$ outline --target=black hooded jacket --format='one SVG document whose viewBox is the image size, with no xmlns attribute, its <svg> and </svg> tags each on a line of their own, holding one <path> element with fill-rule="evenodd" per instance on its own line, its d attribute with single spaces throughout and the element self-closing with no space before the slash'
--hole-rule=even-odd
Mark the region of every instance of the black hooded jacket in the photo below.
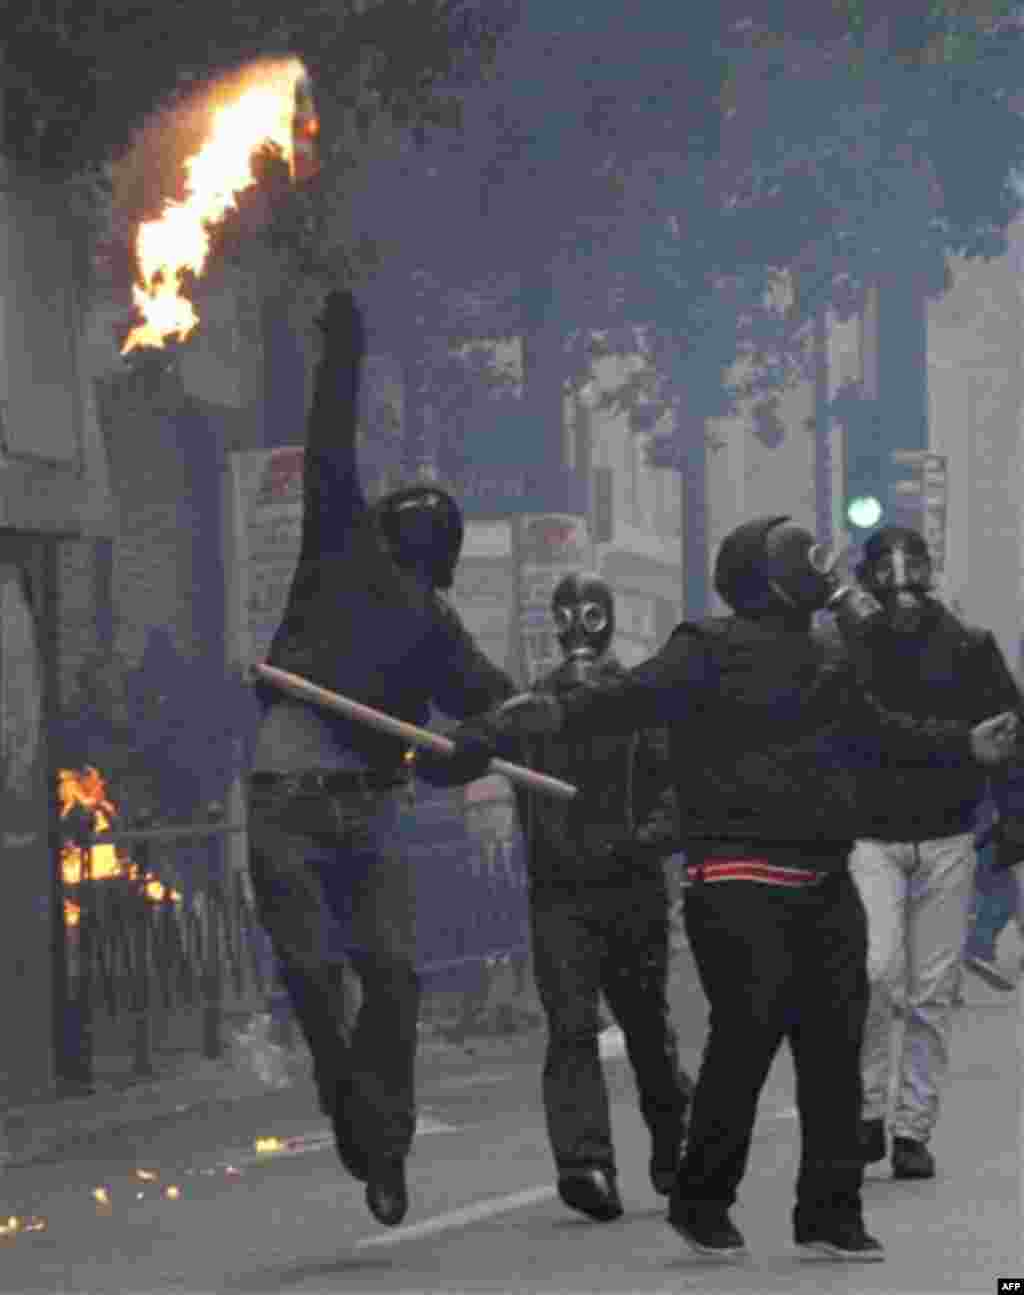
<svg viewBox="0 0 1024 1295">
<path fill-rule="evenodd" d="M 831 869 L 842 868 L 855 839 L 865 834 L 866 816 L 858 778 L 858 751 L 881 744 L 910 758 L 944 767 L 973 766 L 967 720 L 922 718 L 884 707 L 860 680 L 838 635 L 812 633 L 809 614 L 790 611 L 770 596 L 762 565 L 765 536 L 776 518 L 740 526 L 723 544 L 716 570 L 716 585 L 736 614 L 679 625 L 660 653 L 615 680 L 580 687 L 564 698 L 567 732 L 573 735 L 624 733 L 645 725 L 667 725 L 682 839 L 692 856 L 748 854 Z"/>
<path fill-rule="evenodd" d="M 974 724 L 1003 711 L 1022 711 L 1021 695 L 991 632 L 963 624 L 938 601 L 930 600 L 921 627 L 912 634 L 895 633 L 883 622 L 850 649 L 860 677 L 884 706 L 899 706 L 912 714 Z M 867 812 L 866 837 L 892 841 L 928 840 L 972 831 L 989 782 L 989 771 L 972 762 L 937 767 L 914 753 L 870 745 L 861 751 L 863 793 Z M 998 773 L 992 780 L 1005 822 L 1010 815 L 1000 791 L 1007 775 Z"/>
<path fill-rule="evenodd" d="M 368 506 L 359 481 L 356 448 L 360 373 L 363 354 L 352 348 L 351 339 L 327 331 L 316 374 L 304 463 L 304 511 L 300 555 L 281 624 L 268 653 L 268 663 L 412 723 L 427 724 L 431 702 L 443 713 L 461 719 L 478 713 L 514 694 L 514 683 L 482 654 L 443 595 L 417 581 L 393 562 L 379 525 L 379 508 Z M 320 710 L 330 723 L 340 747 L 357 752 L 374 768 L 389 770 L 401 767 L 405 743 Z M 258 692 L 265 705 L 273 702 L 278 694 L 264 684 Z"/>
<path fill-rule="evenodd" d="M 656 730 L 643 730 L 620 735 L 578 738 L 553 736 L 517 744 L 505 740 L 501 754 L 578 786 L 579 794 L 569 801 L 516 788 L 516 795 L 521 825 L 526 843 L 529 875 L 533 888 L 589 885 L 616 880 L 634 881 L 644 868 L 657 875 L 661 867 L 656 837 L 673 839 L 674 822 L 663 823 L 665 799 L 671 779 L 664 734 Z M 565 662 L 535 682 L 535 690 L 562 696 L 574 669 Z M 627 672 L 612 653 L 607 653 L 594 665 L 592 678 L 599 683 L 621 680 Z"/>
</svg>

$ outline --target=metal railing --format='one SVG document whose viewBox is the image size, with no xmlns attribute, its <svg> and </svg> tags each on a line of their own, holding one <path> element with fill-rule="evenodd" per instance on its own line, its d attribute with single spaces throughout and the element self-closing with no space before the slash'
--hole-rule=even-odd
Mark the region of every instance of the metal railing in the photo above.
<svg viewBox="0 0 1024 1295">
<path fill-rule="evenodd" d="M 265 1011 L 275 983 L 273 956 L 258 919 L 248 871 L 229 866 L 227 838 L 247 830 L 211 815 L 208 821 L 176 826 L 140 826 L 79 838 L 81 882 L 64 885 L 64 897 L 78 906 L 77 923 L 65 925 L 64 1049 L 57 1066 L 63 1080 L 88 1087 L 94 1080 L 97 1015 L 102 1012 L 109 1022 L 128 1021 L 132 1077 L 154 1078 L 154 1032 L 158 1013 L 198 1008 L 201 1014 L 200 1051 L 209 1060 L 225 1055 L 224 1023 L 227 1009 Z M 423 868 L 438 885 L 421 889 L 421 969 L 430 985 L 449 1000 L 464 1031 L 479 1020 L 502 968 L 517 967 L 516 980 L 521 980 L 528 953 L 525 870 L 521 854 L 503 840 L 425 841 L 412 854 L 423 854 Z M 93 877 L 91 863 L 94 848 L 113 845 L 120 853 L 126 875 Z"/>
<path fill-rule="evenodd" d="M 258 922 L 247 873 L 229 869 L 225 846 L 228 837 L 245 830 L 242 826 L 215 821 L 172 827 L 144 827 L 93 835 L 75 843 L 81 851 L 81 881 L 64 887 L 65 898 L 77 905 L 77 921 L 65 921 L 66 1027 L 74 1037 L 65 1049 L 65 1078 L 87 1084 L 93 1081 L 96 1011 L 101 1008 L 112 1022 L 126 1017 L 132 1024 L 132 1075 L 137 1078 L 154 1077 L 154 1014 L 159 1004 L 168 1012 L 180 1007 L 201 1008 L 201 1052 L 212 1060 L 224 1055 L 223 1022 L 228 994 L 241 1001 L 252 990 L 265 995 L 270 975 L 268 944 Z M 125 850 L 129 875 L 92 877 L 92 850 L 102 845 Z"/>
</svg>

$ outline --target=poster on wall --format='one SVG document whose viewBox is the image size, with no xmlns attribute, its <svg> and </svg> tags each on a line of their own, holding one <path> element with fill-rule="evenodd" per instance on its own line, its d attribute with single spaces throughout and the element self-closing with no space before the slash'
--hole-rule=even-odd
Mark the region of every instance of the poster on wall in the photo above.
<svg viewBox="0 0 1024 1295">
<path fill-rule="evenodd" d="M 567 514 L 554 513 L 523 516 L 520 523 L 519 550 L 520 572 L 520 630 L 524 667 L 528 684 L 534 683 L 538 677 L 558 664 L 561 658 L 550 615 L 551 596 L 559 581 L 571 571 L 589 568 L 592 564 L 592 548 L 586 518 Z"/>
<path fill-rule="evenodd" d="M 245 666 L 264 659 L 282 615 L 297 561 L 301 539 L 303 447 L 279 447 L 274 449 L 233 453 L 227 459 L 225 562 L 228 637 L 227 652 L 230 664 Z"/>
<path fill-rule="evenodd" d="M 36 793 L 35 780 L 42 733 L 42 670 L 32 610 L 27 600 L 20 569 L 14 565 L 5 565 L 0 568 L 0 757 L 2 761 L 4 802 L 9 811 L 14 803 L 31 801 Z"/>
<path fill-rule="evenodd" d="M 281 447 L 272 449 L 231 453 L 225 463 L 223 560 L 226 604 L 226 656 L 229 669 L 245 668 L 264 659 L 282 615 L 300 548 L 303 497 L 302 480 L 304 452 L 303 447 Z M 244 832 L 228 837 L 228 855 L 232 870 L 246 876 L 247 844 Z M 229 791 L 228 818 L 232 823 L 246 822 L 245 800 L 239 775 Z M 234 753 L 235 767 L 242 770 L 246 763 L 245 736 L 239 735 Z"/>
</svg>

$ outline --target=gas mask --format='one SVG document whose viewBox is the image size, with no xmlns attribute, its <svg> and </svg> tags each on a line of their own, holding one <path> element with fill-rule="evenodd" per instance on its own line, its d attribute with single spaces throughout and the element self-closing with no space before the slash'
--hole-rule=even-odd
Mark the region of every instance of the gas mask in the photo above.
<svg viewBox="0 0 1024 1295">
<path fill-rule="evenodd" d="M 834 544 L 817 542 L 810 532 L 786 520 L 770 529 L 766 534 L 764 574 L 772 591 L 780 602 L 800 613 L 811 613 L 824 609 L 838 588 L 836 569 L 843 550 Z"/>
<path fill-rule="evenodd" d="M 614 606 L 612 593 L 608 585 L 596 575 L 585 573 L 566 576 L 559 583 L 552 596 L 551 611 L 559 643 L 574 681 L 581 682 L 607 650 L 614 633 Z"/>
<path fill-rule="evenodd" d="M 836 568 L 843 551 L 829 544 L 818 543 L 810 531 L 793 523 L 787 515 L 754 519 L 737 527 L 724 538 L 716 559 L 714 581 L 716 590 L 735 612 L 749 618 L 781 615 L 800 625 L 826 606 L 838 587 Z"/>
<path fill-rule="evenodd" d="M 397 491 L 379 502 L 377 508 L 380 530 L 396 565 L 415 574 L 428 586 L 439 589 L 451 588 L 463 540 L 463 524 L 458 507 L 446 492 L 430 487 L 420 486 Z"/>
<path fill-rule="evenodd" d="M 858 566 L 857 574 L 865 588 L 880 604 L 887 624 L 894 632 L 908 634 L 919 629 L 929 610 L 932 584 L 932 565 L 925 540 L 916 532 L 908 528 L 889 527 L 878 532 L 865 544 L 864 561 Z"/>
</svg>

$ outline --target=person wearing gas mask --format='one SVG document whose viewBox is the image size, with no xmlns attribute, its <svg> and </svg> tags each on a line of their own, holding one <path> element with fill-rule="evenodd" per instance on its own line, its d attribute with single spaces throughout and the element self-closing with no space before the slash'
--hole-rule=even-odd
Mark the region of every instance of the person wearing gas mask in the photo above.
<svg viewBox="0 0 1024 1295">
<path fill-rule="evenodd" d="M 379 1222 L 397 1225 L 408 1210 L 405 1164 L 415 1129 L 414 1069 L 420 989 L 416 963 L 415 883 L 411 864 L 400 844 L 416 823 L 408 787 L 411 764 L 401 742 L 257 685 L 264 710 L 248 781 L 250 870 L 261 920 L 268 930 L 286 989 L 312 1056 L 320 1104 L 332 1121 L 340 1160 L 355 1177 L 366 1182 L 366 1203 Z M 365 345 L 361 313 L 349 293 L 329 294 L 320 324 L 324 338 L 307 429 L 301 550 L 284 614 L 268 655 L 269 663 L 422 726 L 431 704 L 457 719 L 479 712 L 515 692 L 511 681 L 483 656 L 442 594 L 451 586 L 464 532 L 459 510 L 447 493 L 428 485 L 399 490 L 369 507 L 360 487 L 356 451 L 359 388 Z M 444 771 L 447 783 L 481 777 L 490 757 L 466 743 Z"/>
<path fill-rule="evenodd" d="M 573 801 L 560 801 L 519 790 L 517 800 L 527 850 L 533 970 L 549 1031 L 542 1081 L 543 1102 L 560 1197 L 566 1205 L 598 1221 L 610 1221 L 624 1213 L 618 1189 L 608 1096 L 599 1054 L 599 999 L 602 994 L 624 1035 L 651 1141 L 649 1172 L 655 1191 L 667 1195 L 675 1180 L 693 1083 L 681 1068 L 666 998 L 669 952 L 669 906 L 663 856 L 671 852 L 674 829 L 670 807 L 664 804 L 670 777 L 661 733 L 645 731 L 576 742 L 555 736 L 502 744 L 501 754 L 573 783 L 580 791 Z M 533 685 L 538 692 L 556 697 L 580 685 L 621 678 L 625 672 L 611 650 L 615 627 L 613 593 L 605 581 L 591 572 L 564 576 L 553 592 L 551 612 L 564 661 Z"/>
<path fill-rule="evenodd" d="M 960 975 L 976 861 L 974 825 L 988 793 L 986 770 L 973 762 L 926 760 L 898 748 L 868 753 L 864 763 L 866 817 L 851 859 L 851 870 L 868 914 L 871 995 L 863 1051 L 864 1108 L 863 1143 L 866 1163 L 885 1160 L 889 1132 L 893 1177 L 901 1179 L 932 1178 L 936 1170 L 929 1144 L 938 1119 L 942 1086 L 948 1069 L 951 1014 Z M 882 702 L 917 715 L 971 723 L 998 710 L 1020 711 L 1020 693 L 991 632 L 965 625 L 932 594 L 932 566 L 926 542 L 916 530 L 891 525 L 868 538 L 856 576 L 884 610 L 854 642 L 854 659 L 864 681 Z M 992 779 L 992 791 L 999 809 L 998 833 L 1021 833 L 1007 800 L 1008 773 Z M 905 1025 L 900 1057 L 893 1058 L 893 1016 L 898 1009 Z M 889 1120 L 890 1084 L 895 1061 L 897 1085 L 895 1104 Z"/>
<path fill-rule="evenodd" d="M 649 725 L 667 725 L 682 841 L 687 852 L 686 931 L 710 1009 L 709 1030 L 691 1111 L 685 1155 L 670 1200 L 669 1221 L 697 1254 L 725 1259 L 744 1253 L 744 1240 L 729 1216 L 746 1168 L 759 1094 L 781 1042 L 788 1041 L 796 1070 L 802 1146 L 793 1223 L 800 1253 L 849 1260 L 879 1260 L 883 1247 L 866 1231 L 862 1210 L 860 1049 L 868 999 L 866 917 L 848 869 L 848 857 L 863 828 L 855 744 L 869 739 L 924 762 L 934 755 L 972 769 L 1007 758 L 1015 735 L 1016 718 L 1002 714 L 977 726 L 968 718 L 928 719 L 885 707 L 856 676 L 840 635 L 813 632 L 813 614 L 831 604 L 846 635 L 879 609 L 870 594 L 837 584 L 834 559 L 806 530 L 780 515 L 744 523 L 726 537 L 716 558 L 715 585 L 732 613 L 679 625 L 661 652 L 617 678 L 589 680 L 565 694 L 522 694 L 475 721 L 467 736 L 542 733 L 580 742 Z"/>
</svg>

